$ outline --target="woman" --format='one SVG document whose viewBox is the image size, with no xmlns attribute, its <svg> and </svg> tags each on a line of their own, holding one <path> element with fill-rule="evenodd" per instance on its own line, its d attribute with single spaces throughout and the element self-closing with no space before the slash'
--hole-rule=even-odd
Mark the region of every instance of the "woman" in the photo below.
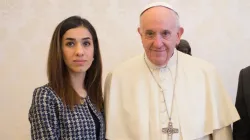
<svg viewBox="0 0 250 140">
<path fill-rule="evenodd" d="M 104 134 L 105 128 L 103 112 L 102 83 L 101 85 L 102 77 L 102 64 L 98 40 L 96 32 L 94 28 L 87 20 L 77 16 L 72 16 L 61 22 L 56 28 L 52 37 L 49 53 L 47 66 L 48 84 L 37 88 L 34 90 L 32 102 L 29 112 L 29 119 L 31 126 L 31 133 L 32 139 L 73 139 L 96 140 L 104 140 L 105 138 Z"/>
</svg>

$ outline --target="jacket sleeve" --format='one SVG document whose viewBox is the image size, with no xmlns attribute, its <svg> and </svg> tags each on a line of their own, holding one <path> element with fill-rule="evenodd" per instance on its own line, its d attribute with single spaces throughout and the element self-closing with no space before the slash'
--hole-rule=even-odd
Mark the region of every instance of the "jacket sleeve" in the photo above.
<svg viewBox="0 0 250 140">
<path fill-rule="evenodd" d="M 249 113 L 247 108 L 246 101 L 246 97 L 243 95 L 245 94 L 243 88 L 244 88 L 244 84 L 243 80 L 244 76 L 244 70 L 241 70 L 240 72 L 238 84 L 238 87 L 236 101 L 236 107 L 241 119 L 233 124 L 233 134 L 234 140 L 249 140 L 250 138 L 250 120 L 248 114 Z M 249 76 L 248 78 L 250 78 Z"/>
<path fill-rule="evenodd" d="M 42 87 L 41 87 L 34 90 L 32 102 L 29 112 L 29 119 L 31 127 L 31 136 L 32 140 L 38 140 L 43 139 L 48 140 L 55 140 L 59 139 L 59 128 L 58 119 L 56 115 L 56 109 L 55 105 L 56 101 L 52 91 L 49 90 Z"/>
</svg>

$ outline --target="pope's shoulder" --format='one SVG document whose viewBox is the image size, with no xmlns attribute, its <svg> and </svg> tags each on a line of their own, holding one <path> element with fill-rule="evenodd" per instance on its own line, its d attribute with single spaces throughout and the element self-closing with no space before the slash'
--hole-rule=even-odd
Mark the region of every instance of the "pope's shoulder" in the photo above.
<svg viewBox="0 0 250 140">
<path fill-rule="evenodd" d="M 178 51 L 178 53 L 180 57 L 181 61 L 180 59 L 180 63 L 181 63 L 183 67 L 191 69 L 198 69 L 207 70 L 211 71 L 209 70 L 214 70 L 216 69 L 214 65 L 207 61 L 203 59 L 193 56 L 191 56 L 189 55 Z"/>
</svg>

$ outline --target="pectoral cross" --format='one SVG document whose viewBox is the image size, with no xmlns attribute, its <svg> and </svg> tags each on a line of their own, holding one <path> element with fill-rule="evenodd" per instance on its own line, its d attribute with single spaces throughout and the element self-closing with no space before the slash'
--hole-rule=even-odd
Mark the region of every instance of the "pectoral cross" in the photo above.
<svg viewBox="0 0 250 140">
<path fill-rule="evenodd" d="M 162 128 L 162 132 L 165 133 L 169 134 L 168 135 L 168 140 L 172 140 L 172 136 L 174 133 L 178 133 L 180 131 L 178 129 L 174 128 L 173 129 L 173 125 L 171 121 L 169 121 L 168 126 L 167 128 Z"/>
</svg>

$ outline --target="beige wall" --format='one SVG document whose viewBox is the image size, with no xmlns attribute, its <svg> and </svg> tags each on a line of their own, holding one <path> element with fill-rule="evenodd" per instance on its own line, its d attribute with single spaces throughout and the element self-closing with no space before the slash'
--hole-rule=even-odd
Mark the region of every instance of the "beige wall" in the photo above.
<svg viewBox="0 0 250 140">
<path fill-rule="evenodd" d="M 99 35 L 104 66 L 104 76 L 120 62 L 142 52 L 141 44 L 136 30 L 138 23 L 138 14 L 141 7 L 150 0 L 71 0 L 73 1 L 65 0 L 0 0 L 0 84 L 1 88 L 0 97 L 0 140 L 23 140 L 30 139 L 28 116 L 27 116 L 34 88 L 42 85 L 47 82 L 46 73 L 46 61 L 49 44 L 52 33 L 56 25 L 65 18 L 72 15 L 80 15 L 90 20 L 96 28 Z M 247 0 L 174 0 L 170 1 L 179 12 L 181 18 L 181 22 L 185 29 L 184 38 L 189 41 L 193 50 L 193 55 L 206 59 L 216 66 L 229 93 L 234 101 L 237 84 L 238 74 L 240 69 L 250 64 L 250 48 L 249 44 L 250 36 L 249 30 L 250 20 L 250 2 Z"/>
</svg>

